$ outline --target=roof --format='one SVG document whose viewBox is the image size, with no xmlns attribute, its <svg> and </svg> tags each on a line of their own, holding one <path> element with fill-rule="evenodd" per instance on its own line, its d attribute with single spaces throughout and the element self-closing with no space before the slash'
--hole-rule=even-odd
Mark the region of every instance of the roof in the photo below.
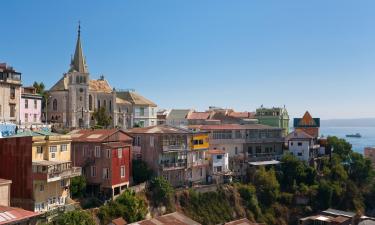
<svg viewBox="0 0 375 225">
<path fill-rule="evenodd" d="M 114 219 L 112 220 L 112 224 L 117 225 L 126 225 L 127 224 L 125 220 L 121 217 L 120 217 L 116 219 Z"/>
<path fill-rule="evenodd" d="M 13 182 L 10 180 L 0 178 L 0 185 L 9 184 L 11 184 Z"/>
<path fill-rule="evenodd" d="M 230 111 L 229 116 L 237 118 L 255 118 L 255 113 L 251 112 L 233 112 L 235 111 L 231 112 Z"/>
<path fill-rule="evenodd" d="M 51 87 L 49 91 L 63 91 L 68 89 L 68 80 L 66 76 L 63 76 L 59 81 L 58 80 L 56 84 Z"/>
<path fill-rule="evenodd" d="M 116 103 L 118 104 L 122 104 L 131 105 L 131 103 L 130 102 L 120 98 L 116 97 Z"/>
<path fill-rule="evenodd" d="M 375 221 L 371 220 L 365 220 L 361 221 L 358 225 L 375 225 Z"/>
<path fill-rule="evenodd" d="M 132 140 L 132 138 L 125 133 L 125 132 L 120 129 L 112 128 L 114 129 L 89 129 L 75 130 L 70 133 L 72 137 L 72 141 L 75 142 L 102 142 L 108 138 L 110 136 L 117 132 L 122 132 L 129 137 L 125 140 Z"/>
<path fill-rule="evenodd" d="M 269 165 L 273 165 L 280 164 L 280 161 L 274 160 L 271 160 L 267 161 L 262 161 L 248 162 L 250 165 L 257 166 Z"/>
<path fill-rule="evenodd" d="M 1 206 L 0 204 L 0 224 L 7 224 L 17 222 L 19 222 L 23 220 L 30 219 L 39 215 L 39 213 L 28 211 L 23 209 L 5 206 Z"/>
<path fill-rule="evenodd" d="M 249 220 L 245 218 L 237 220 L 236 220 L 228 222 L 227 222 L 223 225 L 259 225 L 261 224 L 252 222 Z"/>
<path fill-rule="evenodd" d="M 185 119 L 189 116 L 187 115 L 193 110 L 189 109 L 172 109 L 169 114 L 168 113 L 167 119 L 173 120 L 174 119 Z"/>
<path fill-rule="evenodd" d="M 307 110 L 302 118 L 294 118 L 294 119 L 293 123 L 294 127 L 320 127 L 320 118 L 312 118 L 312 117 L 308 111 Z"/>
<path fill-rule="evenodd" d="M 189 114 L 187 118 L 189 120 L 205 120 L 209 119 L 211 113 L 209 112 L 193 112 Z"/>
<path fill-rule="evenodd" d="M 31 137 L 38 136 L 60 136 L 61 134 L 51 132 L 51 131 L 42 130 L 34 131 L 28 130 L 24 130 L 26 131 L 20 132 L 9 137 L 24 137 L 33 136 Z"/>
<path fill-rule="evenodd" d="M 74 57 L 71 63 L 71 67 L 69 72 L 73 72 L 74 71 L 82 73 L 88 73 L 88 71 L 85 58 L 83 54 L 83 52 L 80 37 L 80 26 L 79 24 L 78 31 L 78 36 L 75 51 Z"/>
<path fill-rule="evenodd" d="M 167 214 L 162 216 L 156 217 L 152 219 L 140 221 L 138 222 L 132 223 L 129 225 L 199 225 L 201 224 L 197 222 L 188 217 L 183 214 L 178 212 L 174 212 L 174 213 Z"/>
<path fill-rule="evenodd" d="M 125 91 L 121 92 L 117 92 L 117 97 L 118 97 L 127 101 L 131 103 L 131 104 L 138 105 L 145 105 L 153 107 L 154 107 L 158 106 L 153 102 L 149 100 L 137 93 L 133 91 Z"/>
<path fill-rule="evenodd" d="M 171 125 L 161 124 L 163 125 L 158 125 L 140 128 L 134 128 L 127 130 L 126 131 L 131 134 L 155 134 L 186 134 L 197 133 L 190 130 L 178 127 L 170 126 Z"/>
<path fill-rule="evenodd" d="M 286 136 L 286 140 L 295 139 L 314 139 L 314 137 L 301 130 L 296 130 L 290 133 Z"/>
<path fill-rule="evenodd" d="M 324 211 L 322 211 L 323 213 L 333 215 L 339 216 L 354 217 L 356 214 L 357 213 L 344 211 L 328 208 L 330 209 L 328 209 Z"/>
<path fill-rule="evenodd" d="M 100 92 L 111 93 L 112 91 L 112 89 L 109 84 L 107 80 L 103 79 L 99 79 L 97 80 L 89 80 L 89 90 L 91 91 Z"/>
<path fill-rule="evenodd" d="M 262 129 L 277 130 L 281 130 L 281 128 L 274 127 L 266 125 L 260 124 L 218 124 L 216 125 L 195 125 L 194 128 L 197 128 L 203 130 L 246 130 L 255 129 L 253 130 Z"/>
<path fill-rule="evenodd" d="M 225 151 L 224 150 L 214 149 L 210 149 L 212 150 L 208 150 L 207 153 L 210 154 L 225 154 Z"/>
</svg>

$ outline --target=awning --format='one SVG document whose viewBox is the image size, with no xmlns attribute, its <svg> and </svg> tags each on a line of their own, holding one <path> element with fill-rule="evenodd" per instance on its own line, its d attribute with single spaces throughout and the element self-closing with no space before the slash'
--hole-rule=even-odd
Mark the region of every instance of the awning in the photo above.
<svg viewBox="0 0 375 225">
<path fill-rule="evenodd" d="M 280 161 L 274 160 L 271 160 L 267 161 L 261 161 L 249 162 L 247 163 L 253 166 L 258 166 L 269 165 L 273 165 L 280 164 Z"/>
</svg>

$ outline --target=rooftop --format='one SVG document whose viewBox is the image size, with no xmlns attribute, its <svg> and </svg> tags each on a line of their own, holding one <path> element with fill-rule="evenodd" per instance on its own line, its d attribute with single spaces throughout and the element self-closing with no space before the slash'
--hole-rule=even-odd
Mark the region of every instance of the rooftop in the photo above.
<svg viewBox="0 0 375 225">
<path fill-rule="evenodd" d="M 39 213 L 28 211 L 23 209 L 5 206 L 1 206 L 0 204 L 0 225 L 14 223 L 19 222 L 26 219 L 30 219 L 39 215 Z"/>
<path fill-rule="evenodd" d="M 193 112 L 189 114 L 187 118 L 187 119 L 192 120 L 205 120 L 209 119 L 211 113 L 209 112 Z"/>
<path fill-rule="evenodd" d="M 140 221 L 138 222 L 132 223 L 129 225 L 199 225 L 201 224 L 197 222 L 188 217 L 183 214 L 178 212 L 173 212 L 175 213 L 172 213 L 157 217 L 147 220 Z"/>
<path fill-rule="evenodd" d="M 301 130 L 296 130 L 290 133 L 286 136 L 286 140 L 295 139 L 313 139 L 314 137 Z"/>
<path fill-rule="evenodd" d="M 112 128 L 114 129 L 88 129 L 74 130 L 70 133 L 72 137 L 73 142 L 102 142 L 109 138 L 109 137 L 117 132 L 121 132 L 128 137 L 123 141 L 128 141 L 132 140 L 132 138 L 128 136 L 125 132 L 120 129 Z"/>
<path fill-rule="evenodd" d="M 224 225 L 261 225 L 260 223 L 256 223 L 252 222 L 249 220 L 245 218 L 237 220 L 236 220 L 225 223 Z"/>
<path fill-rule="evenodd" d="M 355 216 L 356 214 L 357 213 L 344 211 L 328 208 L 330 209 L 328 209 L 324 211 L 321 212 L 323 213 L 332 215 L 341 216 L 349 217 L 351 218 Z"/>
<path fill-rule="evenodd" d="M 103 79 L 100 79 L 96 80 L 90 80 L 89 83 L 89 90 L 91 91 L 100 92 L 111 93 L 112 91 L 112 89 L 109 84 L 107 80 Z"/>
<path fill-rule="evenodd" d="M 250 129 L 259 130 L 263 129 L 274 130 L 281 130 L 281 128 L 272 127 L 267 125 L 257 124 L 219 124 L 217 125 L 195 125 L 194 128 L 197 128 L 203 130 L 252 130 Z"/>
<path fill-rule="evenodd" d="M 167 114 L 167 119 L 186 119 L 191 111 L 193 110 L 189 109 L 172 109 L 168 115 Z"/>
<path fill-rule="evenodd" d="M 190 130 L 178 127 L 171 126 L 169 125 L 164 124 L 162 125 L 158 125 L 140 128 L 134 128 L 127 130 L 127 132 L 132 134 L 133 133 L 138 134 L 136 133 L 143 134 L 141 133 L 145 134 L 149 133 L 154 134 L 188 134 L 197 133 Z"/>
<path fill-rule="evenodd" d="M 117 93 L 117 97 L 127 101 L 135 105 L 145 105 L 153 107 L 154 107 L 158 106 L 153 102 L 149 100 L 137 93 L 133 91 L 120 91 L 118 92 Z"/>
</svg>

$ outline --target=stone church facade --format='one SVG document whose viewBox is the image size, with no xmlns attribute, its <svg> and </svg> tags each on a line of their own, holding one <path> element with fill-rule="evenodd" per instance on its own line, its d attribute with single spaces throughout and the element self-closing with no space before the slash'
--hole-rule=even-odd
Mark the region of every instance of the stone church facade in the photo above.
<svg viewBox="0 0 375 225">
<path fill-rule="evenodd" d="M 132 91 L 122 91 L 121 95 L 116 92 L 102 75 L 99 79 L 91 79 L 83 52 L 82 47 L 79 26 L 78 33 L 78 37 L 76 45 L 74 57 L 71 61 L 70 69 L 63 76 L 48 92 L 49 95 L 47 105 L 47 121 L 54 125 L 69 128 L 88 128 L 96 124 L 93 115 L 94 111 L 104 107 L 112 122 L 112 127 L 130 128 L 134 126 L 134 108 L 138 108 L 140 103 L 144 108 L 151 108 L 156 111 L 156 104 Z M 143 99 L 145 101 L 136 103 L 130 98 L 125 96 L 135 96 L 139 99 Z M 156 123 L 156 112 L 155 114 L 155 125 Z M 123 92 L 129 93 L 124 95 Z M 146 118 L 153 120 L 154 118 Z M 150 123 L 142 123 L 145 124 L 152 124 Z"/>
</svg>

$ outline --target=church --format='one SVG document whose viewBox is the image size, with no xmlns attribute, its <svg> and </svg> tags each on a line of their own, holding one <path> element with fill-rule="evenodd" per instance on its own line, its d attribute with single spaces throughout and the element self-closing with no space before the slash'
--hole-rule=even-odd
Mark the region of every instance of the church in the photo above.
<svg viewBox="0 0 375 225">
<path fill-rule="evenodd" d="M 47 111 L 46 115 L 48 122 L 56 126 L 66 128 L 89 128 L 96 124 L 93 113 L 103 106 L 111 119 L 111 126 L 127 129 L 137 126 L 142 127 L 156 125 L 157 120 L 156 111 L 156 104 L 140 95 L 133 90 L 129 90 L 121 91 L 111 87 L 107 80 L 102 76 L 98 79 L 91 79 L 83 52 L 81 41 L 81 31 L 79 25 L 78 32 L 78 36 L 74 56 L 71 61 L 70 68 L 55 85 L 52 86 L 48 92 L 47 107 Z"/>
</svg>

